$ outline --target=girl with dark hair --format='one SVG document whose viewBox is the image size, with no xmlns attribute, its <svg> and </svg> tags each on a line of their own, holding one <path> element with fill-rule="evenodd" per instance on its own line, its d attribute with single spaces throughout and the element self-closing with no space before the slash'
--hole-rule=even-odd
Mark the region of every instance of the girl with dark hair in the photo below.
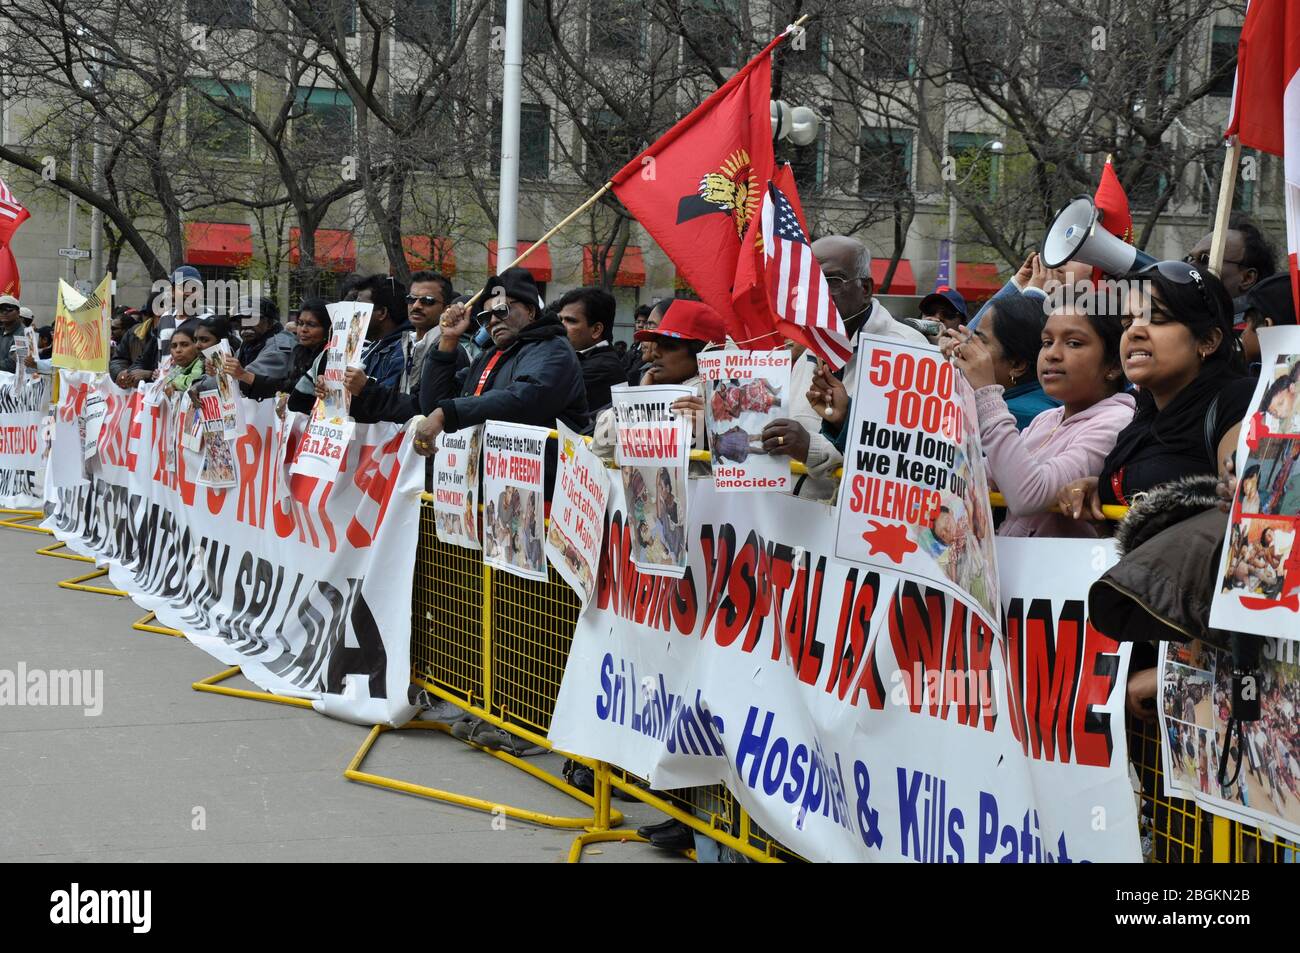
<svg viewBox="0 0 1300 953">
<path fill-rule="evenodd" d="M 997 531 L 1003 536 L 1096 536 L 1093 526 L 1048 511 L 1054 509 L 1059 491 L 1076 479 L 1098 474 L 1120 431 L 1132 421 L 1135 399 L 1123 391 L 1124 379 L 1119 357 L 1120 323 L 1116 316 L 1066 307 L 1051 314 L 1040 334 L 1036 376 L 1046 395 L 1062 405 L 1039 413 L 1026 429 L 1019 430 L 1002 386 L 997 383 L 990 349 L 977 337 L 949 348 L 957 364 L 974 388 L 982 442 L 991 479 L 1006 498 L 1009 514 Z"/>
<path fill-rule="evenodd" d="M 166 381 L 165 389 L 171 392 L 185 392 L 204 377 L 204 364 L 202 354 L 196 341 L 200 323 L 196 320 L 189 319 L 173 330 L 169 343 L 170 353 L 173 363 L 173 369 Z"/>
<path fill-rule="evenodd" d="M 249 396 L 258 399 L 270 398 L 279 393 L 289 392 L 288 409 L 306 413 L 311 411 L 315 400 L 315 377 L 323 372 L 325 357 L 324 351 L 330 335 L 331 324 L 326 303 L 321 298 L 310 298 L 302 303 L 295 330 L 297 342 L 290 355 L 289 367 L 284 377 L 274 378 L 258 376 L 249 390 Z"/>
<path fill-rule="evenodd" d="M 1042 299 L 1023 295 L 1011 295 L 990 303 L 976 331 L 963 328 L 945 331 L 941 341 L 945 354 L 953 356 L 960 367 L 962 355 L 968 347 L 971 353 L 987 353 L 992 379 L 976 386 L 997 385 L 1001 387 L 1003 400 L 1013 416 L 1018 429 L 1023 431 L 1038 414 L 1060 405 L 1058 401 L 1045 393 L 1038 377 L 1038 358 L 1044 321 Z"/>
</svg>

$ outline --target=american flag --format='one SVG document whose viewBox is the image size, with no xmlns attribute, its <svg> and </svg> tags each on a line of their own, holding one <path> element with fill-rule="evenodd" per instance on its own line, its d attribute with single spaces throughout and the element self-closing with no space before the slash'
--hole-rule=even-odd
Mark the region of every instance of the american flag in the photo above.
<svg viewBox="0 0 1300 953">
<path fill-rule="evenodd" d="M 8 244 L 13 234 L 22 223 L 26 221 L 30 214 L 17 200 L 5 182 L 0 179 L 0 246 Z"/>
<path fill-rule="evenodd" d="M 761 213 L 763 246 L 768 288 L 773 310 L 779 319 L 803 331 L 802 337 L 811 349 L 836 370 L 844 366 L 854 352 L 832 299 L 828 284 L 811 250 L 811 246 L 788 199 L 776 185 L 769 182 Z"/>
</svg>

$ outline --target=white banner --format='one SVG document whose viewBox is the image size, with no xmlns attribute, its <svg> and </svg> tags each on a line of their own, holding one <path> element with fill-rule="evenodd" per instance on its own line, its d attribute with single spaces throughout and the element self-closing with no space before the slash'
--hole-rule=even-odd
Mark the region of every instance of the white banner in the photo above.
<svg viewBox="0 0 1300 953">
<path fill-rule="evenodd" d="M 1238 488 L 1219 565 L 1218 584 L 1211 607 L 1210 626 L 1219 629 L 1300 640 L 1300 327 L 1260 328 L 1261 372 L 1249 415 L 1243 423 L 1235 457 Z"/>
<path fill-rule="evenodd" d="M 1295 842 L 1300 841 L 1300 733 L 1296 733 L 1296 716 L 1300 711 L 1300 645 L 1291 640 L 1272 638 L 1263 640 L 1256 675 L 1261 718 L 1254 722 L 1241 722 L 1242 740 L 1240 770 L 1236 767 L 1238 743 L 1235 734 L 1228 744 L 1232 668 L 1231 657 L 1202 643 L 1161 643 L 1159 708 L 1165 796 L 1191 798 L 1208 811 L 1260 828 L 1269 836 L 1283 835 Z M 1219 784 L 1219 766 L 1226 747 L 1229 758 L 1223 785 Z"/>
<path fill-rule="evenodd" d="M 639 572 L 680 578 L 685 571 L 687 556 L 686 534 L 688 514 L 687 478 L 692 438 L 691 421 L 671 409 L 675 400 L 698 395 L 694 388 L 678 385 L 653 385 L 633 387 L 620 385 L 610 388 L 617 429 L 616 459 L 624 492 L 631 509 L 633 559 Z"/>
<path fill-rule="evenodd" d="M 401 430 L 390 424 L 361 425 L 334 482 L 295 476 L 289 499 L 277 503 L 276 417 L 274 401 L 243 402 L 244 431 L 232 444 L 236 485 L 212 489 L 197 484 L 199 457 L 191 451 L 174 452 L 175 472 L 167 470 L 162 406 L 146 404 L 140 391 L 127 393 L 106 381 L 70 386 L 57 416 L 55 444 L 78 441 L 75 409 L 91 386 L 106 402 L 93 479 L 83 480 L 79 472 L 50 475 L 46 494 L 54 509 L 46 524 L 74 551 L 107 562 L 110 582 L 224 664 L 240 666 L 246 676 L 267 691 L 315 699 L 317 710 L 364 724 L 403 724 L 415 710 L 408 704 L 411 583 L 424 467 Z M 299 439 L 305 418 L 293 414 L 294 440 Z"/>
<path fill-rule="evenodd" d="M 755 351 L 729 349 L 703 352 L 697 356 L 698 369 L 706 382 L 705 410 L 715 485 L 720 491 L 790 491 L 792 480 L 788 457 L 769 457 L 762 448 L 761 435 L 765 426 L 773 420 L 789 416 L 791 363 L 789 350 Z"/>
<path fill-rule="evenodd" d="M 475 550 L 481 549 L 477 527 L 478 512 L 479 474 L 481 455 L 482 426 L 461 429 L 455 433 L 440 433 L 437 439 L 437 450 L 434 456 L 434 489 L 435 531 L 438 539 L 443 542 Z"/>
<path fill-rule="evenodd" d="M 634 569 L 626 503 L 615 481 L 596 597 L 578 623 L 549 736 L 558 749 L 622 765 L 661 789 L 725 783 L 766 832 L 811 860 L 1028 861 L 1136 861 L 1140 858 L 1134 798 L 1128 776 L 1123 704 L 1129 648 L 1101 635 L 1085 622 L 1087 588 L 1115 559 L 1110 544 L 1093 540 L 999 539 L 1007 626 L 999 633 L 949 593 L 835 558 L 835 513 L 814 502 L 773 494 L 761 506 L 695 480 L 689 564 L 682 580 L 648 577 Z"/>
<path fill-rule="evenodd" d="M 594 592 L 605 522 L 605 515 L 611 479 L 603 463 L 588 447 L 582 437 L 557 420 L 559 439 L 558 469 L 545 548 L 546 556 L 557 572 L 578 596 L 584 611 Z"/>
<path fill-rule="evenodd" d="M 865 335 L 860 338 L 858 378 L 844 450 L 844 471 L 836 510 L 839 516 L 836 555 L 943 588 L 968 599 L 982 611 L 986 625 L 997 626 L 999 596 L 992 516 L 972 390 L 961 374 L 932 347 Z"/>
<path fill-rule="evenodd" d="M 0 507 L 31 509 L 39 509 L 42 504 L 41 478 L 37 475 L 43 472 L 47 455 L 46 432 L 48 416 L 49 380 L 38 375 L 17 375 L 0 371 Z"/>
<path fill-rule="evenodd" d="M 483 444 L 484 491 L 483 524 L 483 549 L 485 562 L 494 567 L 529 579 L 544 581 L 547 577 L 544 548 L 545 488 L 545 448 L 550 430 L 545 428 L 488 421 L 485 426 Z"/>
</svg>

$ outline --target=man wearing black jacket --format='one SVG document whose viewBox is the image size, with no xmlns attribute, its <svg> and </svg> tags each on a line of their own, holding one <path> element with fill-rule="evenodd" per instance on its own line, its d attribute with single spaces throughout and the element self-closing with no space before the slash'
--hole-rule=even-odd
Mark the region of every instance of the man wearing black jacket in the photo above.
<svg viewBox="0 0 1300 953">
<path fill-rule="evenodd" d="M 489 331 L 491 343 L 467 371 L 457 372 L 455 358 L 461 337 L 469 332 L 471 312 L 466 306 L 452 306 L 443 314 L 438 349 L 427 356 L 422 376 L 420 406 L 426 417 L 415 426 L 416 451 L 427 456 L 433 452 L 437 435 L 493 420 L 550 427 L 559 419 L 577 432 L 587 427 L 589 415 L 582 369 L 558 318 L 542 316 L 542 304 L 531 274 L 522 268 L 513 268 L 489 278 L 479 304 L 478 323 Z"/>
<path fill-rule="evenodd" d="M 249 397 L 258 379 L 280 381 L 288 372 L 296 339 L 284 330 L 279 320 L 278 308 L 272 298 L 241 298 L 231 317 L 231 323 L 237 331 L 242 342 L 236 354 L 225 358 L 225 371 L 239 382 L 242 393 Z"/>
<path fill-rule="evenodd" d="M 588 408 L 593 413 L 611 404 L 610 386 L 625 383 L 628 369 L 612 345 L 616 304 L 614 297 L 604 290 L 593 287 L 583 287 L 568 292 L 553 306 L 565 328 L 568 338 L 578 357 L 586 386 Z"/>
</svg>

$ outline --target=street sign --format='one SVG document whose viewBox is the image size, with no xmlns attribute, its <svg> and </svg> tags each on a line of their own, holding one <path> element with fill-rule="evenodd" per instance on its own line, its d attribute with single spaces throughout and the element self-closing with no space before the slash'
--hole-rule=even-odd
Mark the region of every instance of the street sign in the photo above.
<svg viewBox="0 0 1300 953">
<path fill-rule="evenodd" d="M 70 259 L 75 260 L 85 259 L 90 257 L 91 252 L 74 247 L 69 248 L 59 248 L 58 251 L 59 256 Z"/>
</svg>

